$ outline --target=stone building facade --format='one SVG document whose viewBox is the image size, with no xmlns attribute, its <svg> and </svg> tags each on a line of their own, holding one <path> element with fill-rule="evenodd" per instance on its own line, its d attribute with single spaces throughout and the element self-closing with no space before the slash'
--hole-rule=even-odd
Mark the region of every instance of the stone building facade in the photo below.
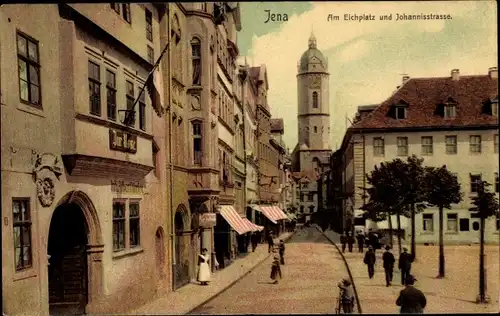
<svg viewBox="0 0 500 316">
<path fill-rule="evenodd" d="M 293 165 L 296 178 L 299 179 L 300 213 L 306 216 L 318 211 L 318 190 L 319 190 L 317 181 L 324 171 L 329 170 L 329 159 L 331 154 L 330 139 L 329 79 L 328 66 L 328 61 L 318 49 L 315 36 L 311 34 L 308 45 L 308 49 L 303 53 L 298 66 L 297 84 L 298 92 L 298 143 L 292 154 Z"/>
<path fill-rule="evenodd" d="M 398 158 L 404 159 L 413 154 L 424 158 L 424 165 L 435 166 L 446 165 L 449 171 L 457 175 L 463 195 L 463 201 L 444 211 L 445 243 L 474 243 L 479 241 L 479 220 L 476 215 L 470 212 L 471 202 L 477 191 L 477 181 L 481 179 L 492 183 L 491 190 L 498 195 L 500 190 L 498 172 L 498 71 L 495 67 L 489 69 L 487 74 L 461 76 L 458 70 L 452 70 L 450 76 L 435 78 L 415 78 L 403 77 L 402 85 L 385 101 L 376 106 L 363 106 L 358 109 L 358 114 L 352 126 L 346 131 L 341 148 L 335 155 L 335 159 L 342 168 L 342 178 L 343 216 L 346 228 L 351 229 L 355 221 L 354 217 L 364 202 L 362 196 L 362 188 L 368 186 L 365 175 L 371 171 L 375 165 Z M 416 241 L 420 243 L 437 243 L 439 231 L 438 209 L 431 207 L 416 215 Z M 498 218 L 491 218 L 486 221 L 486 242 L 498 244 L 499 222 Z M 378 227 L 387 227 L 387 223 L 381 222 Z M 410 226 L 406 224 L 406 233 L 409 234 Z"/>
<path fill-rule="evenodd" d="M 62 312 L 119 313 L 152 297 L 157 290 L 170 287 L 168 260 L 169 209 L 167 187 L 167 153 L 165 117 L 161 107 L 153 109 L 149 95 L 138 96 L 153 65 L 162 48 L 159 33 L 167 12 L 163 5 L 143 4 L 85 4 L 3 5 L 0 9 L 0 48 L 2 164 L 2 205 L 4 226 L 2 230 L 2 268 L 3 312 L 11 315 Z M 124 115 L 138 97 L 134 117 Z"/>
</svg>

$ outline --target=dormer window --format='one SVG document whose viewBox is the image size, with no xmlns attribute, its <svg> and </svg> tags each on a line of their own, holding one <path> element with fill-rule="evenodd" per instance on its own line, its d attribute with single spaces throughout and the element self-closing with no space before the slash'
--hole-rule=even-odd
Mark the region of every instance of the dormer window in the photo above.
<svg viewBox="0 0 500 316">
<path fill-rule="evenodd" d="M 396 105 L 395 108 L 395 118 L 400 120 L 408 118 L 407 117 L 407 109 L 408 109 L 406 105 Z"/>
<path fill-rule="evenodd" d="M 498 117 L 498 97 L 494 98 L 491 102 L 491 113 L 493 116 Z"/>
<path fill-rule="evenodd" d="M 457 103 L 453 98 L 449 97 L 444 103 L 443 101 L 443 110 L 442 114 L 444 118 L 454 118 L 456 115 L 456 107 Z"/>
</svg>

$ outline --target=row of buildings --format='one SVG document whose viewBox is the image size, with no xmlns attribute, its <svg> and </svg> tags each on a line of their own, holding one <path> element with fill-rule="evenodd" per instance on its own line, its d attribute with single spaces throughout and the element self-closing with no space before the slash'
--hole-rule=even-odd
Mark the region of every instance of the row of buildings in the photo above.
<svg viewBox="0 0 500 316">
<path fill-rule="evenodd" d="M 393 94 L 380 104 L 359 106 L 356 116 L 344 136 L 341 146 L 330 156 L 331 171 L 320 179 L 321 187 L 329 197 L 322 203 L 323 207 L 331 212 L 334 229 L 340 232 L 358 226 L 366 226 L 360 208 L 366 202 L 362 188 L 368 187 L 366 174 L 372 171 L 375 165 L 397 158 L 404 158 L 413 154 L 422 157 L 426 166 L 445 166 L 458 177 L 463 195 L 463 201 L 444 212 L 445 243 L 479 243 L 480 218 L 469 210 L 473 198 L 477 193 L 479 181 L 483 180 L 493 184 L 491 188 L 498 198 L 500 187 L 499 182 L 498 67 L 492 67 L 480 75 L 461 75 L 459 69 L 453 69 L 448 77 L 411 78 L 405 74 L 401 84 Z M 416 241 L 420 243 L 439 243 L 439 223 L 438 210 L 431 207 L 416 215 Z M 489 243 L 499 243 L 499 218 L 490 218 L 486 221 L 485 240 Z M 411 231 L 409 222 L 403 217 L 402 226 L 405 230 L 406 238 L 410 238 Z M 377 228 L 388 228 L 387 222 L 380 222 Z"/>
<path fill-rule="evenodd" d="M 249 233 L 266 229 L 278 230 L 287 216 L 283 211 L 292 195 L 289 158 L 283 141 L 283 120 L 271 118 L 267 95 L 269 84 L 265 66 L 238 65 L 237 33 L 242 28 L 238 3 L 134 3 L 7 5 L 0 6 L 0 69 L 2 160 L 2 270 L 3 310 L 6 314 L 93 313 L 115 313 L 124 312 L 148 300 L 157 293 L 175 290 L 195 278 L 198 253 L 205 247 L 222 269 L 247 248 Z"/>
</svg>

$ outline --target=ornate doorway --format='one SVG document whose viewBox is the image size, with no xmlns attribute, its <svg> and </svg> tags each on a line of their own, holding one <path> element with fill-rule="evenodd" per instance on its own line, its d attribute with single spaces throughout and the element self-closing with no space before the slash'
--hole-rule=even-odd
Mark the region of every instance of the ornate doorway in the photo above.
<svg viewBox="0 0 500 316">
<path fill-rule="evenodd" d="M 189 256 L 185 253 L 189 251 L 189 243 L 186 243 L 185 230 L 185 220 L 183 215 L 183 211 L 181 207 L 179 207 L 175 215 L 175 269 L 174 267 L 175 275 L 175 290 L 189 283 L 190 282 L 189 267 Z"/>
<path fill-rule="evenodd" d="M 88 229 L 85 217 L 81 209 L 78 205 L 71 203 L 66 203 L 56 208 L 52 217 L 49 233 L 48 246 L 49 264 L 48 268 L 49 284 L 49 306 L 50 314 L 84 314 L 88 300 L 88 282 L 87 275 L 88 271 L 87 260 Z"/>
</svg>

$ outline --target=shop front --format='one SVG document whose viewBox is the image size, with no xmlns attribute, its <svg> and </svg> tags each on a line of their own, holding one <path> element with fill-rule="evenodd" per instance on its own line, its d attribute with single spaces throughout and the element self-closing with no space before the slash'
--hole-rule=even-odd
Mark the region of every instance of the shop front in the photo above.
<svg viewBox="0 0 500 316">
<path fill-rule="evenodd" d="M 265 228 L 265 235 L 272 231 L 275 237 L 279 236 L 283 231 L 283 226 L 284 220 L 288 219 L 287 215 L 278 206 L 266 205 L 259 205 L 259 209 L 261 216 L 261 222 Z"/>
</svg>

